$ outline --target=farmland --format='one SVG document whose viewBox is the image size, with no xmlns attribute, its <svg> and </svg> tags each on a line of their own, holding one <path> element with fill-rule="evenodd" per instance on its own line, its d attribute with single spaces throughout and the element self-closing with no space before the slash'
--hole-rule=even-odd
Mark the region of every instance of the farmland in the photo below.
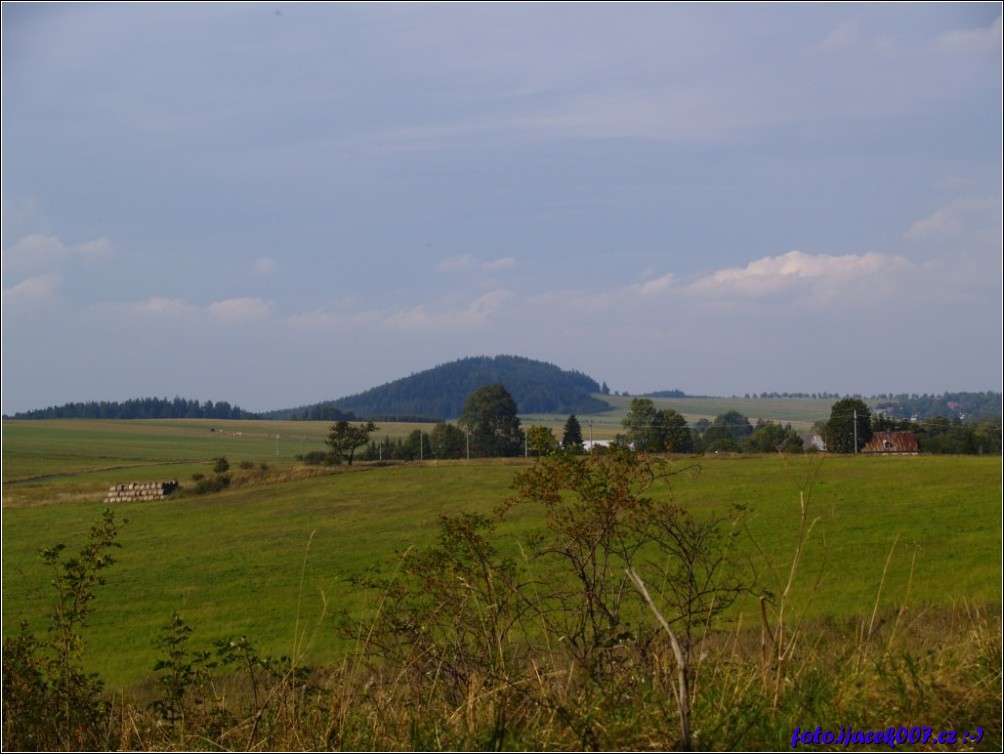
<svg viewBox="0 0 1004 754">
<path fill-rule="evenodd" d="M 36 555 L 40 548 L 63 542 L 76 551 L 102 510 L 105 489 L 116 482 L 178 479 L 185 488 L 193 474 L 209 473 L 212 458 L 225 455 L 234 467 L 232 486 L 216 495 L 177 495 L 161 502 L 118 504 L 121 549 L 97 594 L 86 637 L 86 663 L 114 689 L 138 688 L 149 682 L 158 653 L 153 640 L 174 611 L 185 616 L 203 647 L 217 639 L 245 635 L 271 655 L 289 654 L 297 646 L 309 664 L 338 664 L 348 648 L 333 619 L 343 611 L 363 622 L 372 619 L 375 596 L 352 586 L 352 579 L 374 567 L 393 573 L 401 553 L 435 544 L 441 516 L 468 511 L 491 516 L 532 460 L 366 464 L 320 470 L 294 463 L 293 454 L 322 448 L 327 424 L 308 422 L 227 422 L 167 420 L 114 422 L 85 421 L 5 422 L 3 428 L 3 626 L 8 637 L 22 619 L 42 633 L 52 597 L 49 576 Z M 746 508 L 739 553 L 766 593 L 782 594 L 798 539 L 803 501 L 812 527 L 789 599 L 810 624 L 873 625 L 876 614 L 910 628 L 976 610 L 999 615 L 1001 572 L 1000 460 L 982 457 L 828 457 L 806 456 L 671 458 L 674 474 L 646 491 L 652 498 L 671 499 L 699 517 L 730 516 L 735 504 Z M 499 547 L 517 558 L 531 533 L 543 525 L 542 511 L 524 505 L 513 510 L 497 528 Z M 753 595 L 736 603 L 724 617 L 726 627 L 757 625 L 759 604 Z M 402 437 L 416 425 L 386 425 L 379 434 Z"/>
<path fill-rule="evenodd" d="M 118 506 L 116 513 L 130 521 L 122 533 L 123 548 L 95 624 L 94 661 L 116 668 L 109 679 L 123 683 L 139 681 L 153 665 L 148 637 L 172 610 L 188 610 L 197 625 L 211 625 L 221 633 L 255 633 L 281 649 L 299 593 L 300 566 L 306 553 L 311 599 L 348 600 L 345 578 L 408 547 L 432 542 L 439 514 L 470 509 L 488 514 L 507 496 L 516 465 L 483 462 L 412 464 L 381 468 L 362 465 L 298 479 L 295 464 L 275 460 L 276 433 L 299 453 L 299 437 L 308 450 L 323 447 L 324 423 L 206 422 L 180 420 L 161 422 L 50 422 L 4 425 L 4 625 L 15 625 L 18 617 L 44 614 L 47 580 L 34 554 L 43 546 L 81 539 L 102 508 L 103 495 L 111 483 L 178 478 L 183 484 L 192 473 L 207 471 L 211 457 L 271 463 L 272 483 L 253 481 L 210 498 L 190 497 Z M 821 520 L 809 559 L 825 569 L 810 615 L 851 615 L 871 610 L 887 553 L 894 550 L 884 596 L 893 603 L 910 585 L 916 602 L 944 606 L 963 600 L 994 603 L 999 597 L 999 460 L 974 458 L 769 458 L 709 459 L 655 493 L 673 495 L 682 505 L 726 511 L 734 503 L 751 507 L 750 530 L 776 563 L 791 553 L 800 490 L 810 494 L 811 514 Z M 268 611 L 246 609 L 262 595 L 268 595 Z M 115 657 L 101 658 L 100 646 L 116 646 Z M 387 433 L 402 434 L 412 425 L 388 426 Z M 525 512 L 516 523 L 530 526 Z"/>
</svg>

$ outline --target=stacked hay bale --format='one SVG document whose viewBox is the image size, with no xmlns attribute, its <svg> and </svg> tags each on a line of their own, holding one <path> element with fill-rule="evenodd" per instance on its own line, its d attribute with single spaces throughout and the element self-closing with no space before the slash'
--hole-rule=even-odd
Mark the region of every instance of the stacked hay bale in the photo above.
<svg viewBox="0 0 1004 754">
<path fill-rule="evenodd" d="M 177 481 L 169 481 L 167 482 L 139 483 L 131 483 L 112 485 L 104 501 L 108 503 L 161 500 L 179 487 Z"/>
</svg>

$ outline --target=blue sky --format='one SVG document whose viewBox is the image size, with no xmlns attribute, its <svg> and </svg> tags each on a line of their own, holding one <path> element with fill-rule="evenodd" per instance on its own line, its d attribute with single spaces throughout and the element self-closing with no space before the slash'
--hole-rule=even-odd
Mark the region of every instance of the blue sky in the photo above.
<svg viewBox="0 0 1004 754">
<path fill-rule="evenodd" d="M 1001 4 L 876 4 L 32 4 L 3 4 L 2 260 L 4 413 L 75 401 L 157 396 L 231 401 L 254 411 L 338 398 L 463 356 L 506 353 L 546 360 L 633 393 L 664 389 L 723 395 L 768 391 L 911 392 L 1002 389 Z"/>
</svg>

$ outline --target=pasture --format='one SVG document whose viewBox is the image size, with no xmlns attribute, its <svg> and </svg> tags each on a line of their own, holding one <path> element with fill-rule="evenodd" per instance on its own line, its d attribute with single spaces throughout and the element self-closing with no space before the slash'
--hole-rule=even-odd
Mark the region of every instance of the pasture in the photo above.
<svg viewBox="0 0 1004 754">
<path fill-rule="evenodd" d="M 365 621 L 372 610 L 372 595 L 353 588 L 349 579 L 374 567 L 393 572 L 400 552 L 433 544 L 440 515 L 471 511 L 489 515 L 511 492 L 513 476 L 532 461 L 464 461 L 306 469 L 291 460 L 298 452 L 322 448 L 326 423 L 176 421 L 82 422 L 3 422 L 3 628 L 8 637 L 24 619 L 41 633 L 53 593 L 37 552 L 59 542 L 76 551 L 105 506 L 101 500 L 110 483 L 178 478 L 184 488 L 193 473 L 208 473 L 212 457 L 226 455 L 233 465 L 234 484 L 218 494 L 117 505 L 121 547 L 96 598 L 87 637 L 86 663 L 116 689 L 138 684 L 152 675 L 158 630 L 176 610 L 193 626 L 200 642 L 244 634 L 269 654 L 288 654 L 303 635 L 307 662 L 335 663 L 346 649 L 333 627 L 333 616 L 343 610 Z M 1001 600 L 1001 481 L 999 457 L 822 457 L 757 457 L 673 458 L 676 474 L 647 493 L 669 498 L 698 514 L 727 514 L 736 503 L 748 508 L 739 547 L 764 589 L 780 595 L 791 564 L 804 499 L 812 529 L 791 599 L 808 621 L 856 621 L 906 608 L 912 620 L 924 621 L 925 612 L 977 608 L 999 612 Z M 542 525 L 542 512 L 521 506 L 498 527 L 501 540 L 516 555 L 529 534 Z M 734 606 L 730 624 L 755 625 L 758 607 L 754 598 Z M 381 429 L 405 435 L 414 424 Z M 240 461 L 257 466 L 239 471 Z"/>
</svg>

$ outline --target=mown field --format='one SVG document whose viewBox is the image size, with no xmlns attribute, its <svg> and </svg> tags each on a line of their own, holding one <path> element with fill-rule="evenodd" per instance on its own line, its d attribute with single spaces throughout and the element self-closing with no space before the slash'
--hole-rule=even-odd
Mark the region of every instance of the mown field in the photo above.
<svg viewBox="0 0 1004 754">
<path fill-rule="evenodd" d="M 185 487 L 193 473 L 208 473 L 211 458 L 225 454 L 234 466 L 234 484 L 222 493 L 116 506 L 122 547 L 97 594 L 87 638 L 86 662 L 115 689 L 136 684 L 152 676 L 158 630 L 175 610 L 186 618 L 202 642 L 244 634 L 269 654 L 289 654 L 298 633 L 307 628 L 309 663 L 335 663 L 346 648 L 334 629 L 333 616 L 344 609 L 366 621 L 374 597 L 352 587 L 348 580 L 374 566 L 393 572 L 398 553 L 435 542 L 439 516 L 468 510 L 489 515 L 511 492 L 512 479 L 530 461 L 357 465 L 322 473 L 293 463 L 293 454 L 322 447 L 325 423 L 157 421 L 103 422 L 5 422 L 3 426 L 3 631 L 7 637 L 26 619 L 41 633 L 53 593 L 37 552 L 59 542 L 78 549 L 105 506 L 101 500 L 109 484 L 177 478 Z M 907 619 L 923 622 L 926 611 L 981 609 L 999 613 L 1001 601 L 1001 459 L 966 457 L 806 457 L 673 458 L 678 474 L 650 489 L 651 496 L 669 497 L 698 514 L 728 514 L 734 505 L 746 506 L 745 531 L 737 540 L 762 589 L 781 594 L 792 558 L 804 499 L 812 528 L 791 603 L 811 621 L 866 621 L 876 608 L 885 615 L 908 605 Z M 500 526 L 500 536 L 514 555 L 542 522 L 541 511 L 518 507 Z M 733 607 L 729 624 L 756 625 L 759 605 L 752 598 Z M 239 461 L 269 465 L 240 471 Z M 403 436 L 412 425 L 383 428 Z"/>
</svg>

